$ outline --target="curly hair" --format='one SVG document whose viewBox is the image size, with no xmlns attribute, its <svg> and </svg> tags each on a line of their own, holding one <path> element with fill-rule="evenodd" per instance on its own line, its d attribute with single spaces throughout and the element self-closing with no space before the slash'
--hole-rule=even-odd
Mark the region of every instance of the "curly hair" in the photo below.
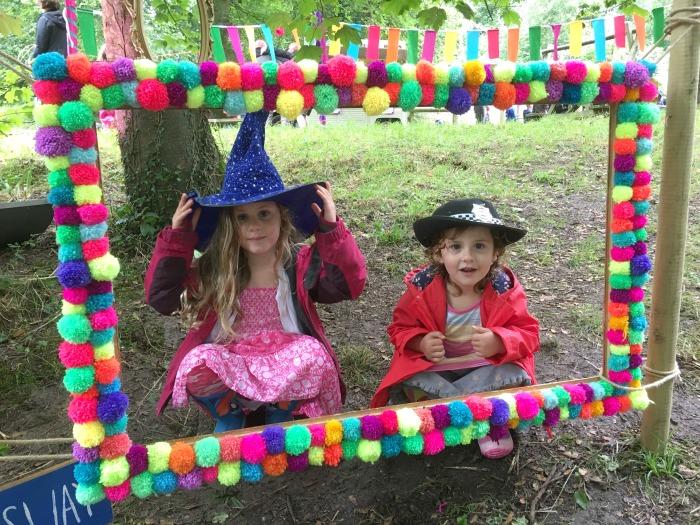
<svg viewBox="0 0 700 525">
<path fill-rule="evenodd" d="M 59 1 L 57 0 L 41 0 L 41 5 L 42 9 L 49 11 L 57 11 L 61 9 L 61 5 Z"/>
</svg>

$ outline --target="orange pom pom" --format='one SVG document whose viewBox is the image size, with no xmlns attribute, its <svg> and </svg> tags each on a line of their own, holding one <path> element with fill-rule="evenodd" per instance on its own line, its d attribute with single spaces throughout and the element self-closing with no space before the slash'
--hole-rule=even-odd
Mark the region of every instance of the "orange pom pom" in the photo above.
<svg viewBox="0 0 700 525">
<path fill-rule="evenodd" d="M 643 349 L 642 345 L 640 344 L 633 344 L 631 345 L 630 346 L 630 354 L 633 355 L 638 355 L 642 353 Z"/>
<path fill-rule="evenodd" d="M 231 62 L 226 62 L 219 65 L 217 77 L 217 86 L 223 90 L 229 91 L 234 90 L 241 90 L 241 74 L 240 67 L 237 63 Z"/>
<path fill-rule="evenodd" d="M 66 63 L 69 77 L 82 84 L 88 84 L 90 81 L 90 77 L 91 65 L 89 60 L 86 55 L 79 53 L 66 56 Z"/>
<path fill-rule="evenodd" d="M 435 81 L 435 73 L 434 68 L 432 64 L 425 60 L 420 60 L 416 66 L 416 80 L 421 84 L 427 84 L 434 85 Z"/>
<path fill-rule="evenodd" d="M 287 469 L 287 455 L 283 451 L 283 453 L 271 455 L 267 455 L 262 462 L 262 466 L 265 473 L 271 476 L 279 476 L 285 473 Z"/>
<path fill-rule="evenodd" d="M 362 106 L 363 101 L 368 89 L 365 84 L 353 84 L 351 90 L 351 106 L 356 107 Z"/>
<path fill-rule="evenodd" d="M 611 63 L 607 62 L 603 62 L 599 64 L 600 70 L 599 82 L 610 82 L 612 78 L 613 69 Z"/>
<path fill-rule="evenodd" d="M 196 455 L 193 447 L 189 444 L 181 442 L 177 442 L 172 445 L 169 460 L 169 468 L 177 474 L 182 475 L 186 474 L 193 470 L 196 464 Z"/>
<path fill-rule="evenodd" d="M 538 405 L 540 408 L 544 407 L 544 398 L 540 391 L 532 391 L 528 393 L 537 401 Z"/>
<path fill-rule="evenodd" d="M 516 97 L 516 89 L 514 85 L 508 82 L 495 82 L 495 92 L 493 104 L 497 109 L 505 110 L 514 105 Z"/>
<path fill-rule="evenodd" d="M 477 86 L 469 86 L 466 88 L 470 95 L 470 97 L 473 103 L 478 100 L 480 88 Z"/>
<path fill-rule="evenodd" d="M 340 444 L 336 444 L 324 448 L 324 462 L 326 465 L 335 467 L 338 466 L 342 458 L 342 447 Z"/>
<path fill-rule="evenodd" d="M 639 100 L 639 88 L 635 88 L 627 87 L 627 90 L 624 99 L 624 101 L 635 101 Z"/>
<path fill-rule="evenodd" d="M 610 302 L 608 305 L 608 312 L 613 316 L 620 317 L 624 316 L 628 316 L 629 312 L 629 305 L 625 303 Z"/>
<path fill-rule="evenodd" d="M 632 221 L 628 219 L 620 219 L 618 218 L 611 221 L 611 229 L 613 233 L 619 233 L 628 231 L 632 230 Z"/>
<path fill-rule="evenodd" d="M 609 326 L 608 327 L 609 329 L 627 331 L 628 327 L 629 318 L 626 316 L 619 317 L 611 316 L 608 322 Z"/>
<path fill-rule="evenodd" d="M 632 155 L 636 153 L 636 141 L 633 139 L 616 139 L 614 142 L 614 153 L 621 155 Z"/>
<path fill-rule="evenodd" d="M 604 406 L 602 401 L 601 400 L 597 400 L 590 403 L 591 409 L 591 417 L 598 417 L 603 415 L 604 413 Z"/>
<path fill-rule="evenodd" d="M 106 360 L 96 361 L 94 365 L 95 369 L 95 378 L 97 383 L 104 384 L 108 384 L 115 380 L 120 372 L 120 362 L 115 358 L 111 358 Z"/>
<path fill-rule="evenodd" d="M 630 399 L 626 396 L 617 396 L 616 399 L 618 400 L 619 404 L 619 412 L 625 412 L 629 411 L 632 407 L 632 404 Z"/>
<path fill-rule="evenodd" d="M 589 419 L 592 417 L 591 410 L 591 403 L 585 403 L 582 407 L 579 417 L 582 419 Z"/>
<path fill-rule="evenodd" d="M 390 106 L 394 106 L 398 103 L 401 86 L 401 83 L 387 83 L 384 89 L 388 94 L 390 99 Z"/>
<path fill-rule="evenodd" d="M 638 201 L 645 200 L 649 198 L 651 194 L 651 185 L 645 185 L 643 186 L 632 186 L 633 194 L 632 199 Z"/>
</svg>

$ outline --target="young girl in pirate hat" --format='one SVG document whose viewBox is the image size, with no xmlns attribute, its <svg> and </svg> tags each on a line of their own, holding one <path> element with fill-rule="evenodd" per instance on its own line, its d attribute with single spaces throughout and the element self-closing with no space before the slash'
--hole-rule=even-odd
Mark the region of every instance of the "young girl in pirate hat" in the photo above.
<svg viewBox="0 0 700 525">
<path fill-rule="evenodd" d="M 414 231 L 419 242 L 426 248 L 429 264 L 408 274 L 405 279 L 407 289 L 396 306 L 388 332 L 395 351 L 389 370 L 372 399 L 371 407 L 384 406 L 391 396 L 393 401 L 401 402 L 450 397 L 531 384 L 535 382 L 533 354 L 539 349 L 539 328 L 537 320 L 529 314 L 524 290 L 511 270 L 500 263 L 506 246 L 519 240 L 526 234 L 525 230 L 506 225 L 490 202 L 477 199 L 452 200 L 437 208 L 433 214 L 414 223 Z M 478 441 L 482 452 L 488 458 L 499 458 L 509 454 L 513 448 L 512 436 L 496 441 L 487 436 Z"/>
<path fill-rule="evenodd" d="M 231 151 L 221 192 L 206 197 L 182 195 L 169 227 L 160 232 L 145 281 L 147 303 L 165 315 L 180 310 L 183 318 L 191 327 L 170 364 L 156 412 L 160 414 L 171 399 L 175 406 L 184 406 L 191 397 L 216 419 L 215 433 L 243 427 L 248 413 L 264 406 L 266 423 L 283 422 L 296 414 L 312 417 L 339 412 L 344 396 L 338 362 L 323 329 L 314 302 L 331 303 L 359 297 L 366 280 L 365 261 L 350 232 L 338 216 L 329 185 L 311 184 L 286 188 L 264 149 L 266 112 L 247 114 Z M 299 245 L 294 242 L 297 235 L 315 235 L 315 243 Z M 204 253 L 193 262 L 194 248 Z"/>
</svg>

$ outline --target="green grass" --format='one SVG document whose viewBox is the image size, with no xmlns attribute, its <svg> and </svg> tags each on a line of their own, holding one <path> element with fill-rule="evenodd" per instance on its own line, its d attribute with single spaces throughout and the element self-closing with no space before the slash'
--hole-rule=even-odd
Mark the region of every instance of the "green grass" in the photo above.
<svg viewBox="0 0 700 525">
<path fill-rule="evenodd" d="M 571 268 L 588 268 L 599 269 L 597 274 L 602 275 L 605 256 L 605 239 L 600 235 L 588 235 L 584 238 L 574 245 L 574 251 L 569 260 L 568 263 Z"/>
</svg>

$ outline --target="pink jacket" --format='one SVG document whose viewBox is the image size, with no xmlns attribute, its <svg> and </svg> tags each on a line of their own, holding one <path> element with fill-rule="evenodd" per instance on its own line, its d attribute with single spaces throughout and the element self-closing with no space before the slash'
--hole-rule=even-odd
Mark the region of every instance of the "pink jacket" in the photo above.
<svg viewBox="0 0 700 525">
<path fill-rule="evenodd" d="M 357 298 L 363 290 L 366 279 L 365 260 L 352 235 L 340 218 L 334 228 L 326 232 L 316 231 L 314 243 L 301 245 L 286 270 L 290 283 L 295 311 L 302 331 L 320 340 L 333 358 L 340 377 L 338 360 L 325 334 L 314 303 L 333 303 Z M 181 307 L 180 297 L 186 286 L 194 282 L 194 271 L 191 266 L 197 239 L 197 233 L 167 227 L 159 233 L 145 279 L 145 298 L 147 303 L 160 313 L 170 315 Z M 211 311 L 197 327 L 190 329 L 170 363 L 161 395 L 156 407 L 156 412 L 159 416 L 170 401 L 178 367 L 190 350 L 204 342 L 219 318 Z M 345 387 L 341 380 L 341 396 L 345 399 Z"/>
</svg>

